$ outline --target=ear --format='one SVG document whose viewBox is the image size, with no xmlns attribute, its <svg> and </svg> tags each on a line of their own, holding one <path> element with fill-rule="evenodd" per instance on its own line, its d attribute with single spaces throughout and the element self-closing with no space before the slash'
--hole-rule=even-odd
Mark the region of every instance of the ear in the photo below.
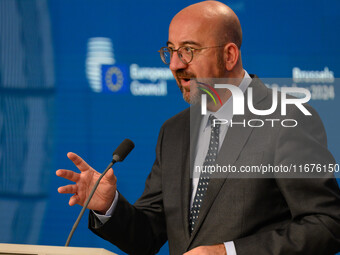
<svg viewBox="0 0 340 255">
<path fill-rule="evenodd" d="M 224 59 L 225 67 L 228 71 L 232 71 L 237 63 L 239 58 L 239 50 L 235 43 L 229 43 L 225 45 L 224 50 Z"/>
</svg>

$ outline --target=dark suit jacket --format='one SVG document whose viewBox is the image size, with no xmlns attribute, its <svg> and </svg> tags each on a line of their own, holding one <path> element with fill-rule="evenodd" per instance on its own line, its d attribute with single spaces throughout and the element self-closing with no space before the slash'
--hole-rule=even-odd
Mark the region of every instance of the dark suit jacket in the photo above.
<svg viewBox="0 0 340 255">
<path fill-rule="evenodd" d="M 147 179 L 144 192 L 133 206 L 120 194 L 117 206 L 110 220 L 102 226 L 91 212 L 88 225 L 94 233 L 111 242 L 129 254 L 155 254 L 168 239 L 170 254 L 181 254 L 197 246 L 222 243 L 228 241 L 234 241 L 237 255 L 259 254 L 263 255 L 296 254 L 334 254 L 340 248 L 340 192 L 335 178 L 227 178 L 211 178 L 195 230 L 190 237 L 188 217 L 191 192 L 190 165 L 190 139 L 193 145 L 197 131 L 194 127 L 190 133 L 190 110 L 186 109 L 164 123 L 160 132 L 156 149 L 156 159 L 151 172 Z M 266 126 L 259 128 L 234 126 L 229 128 L 217 159 L 218 165 L 287 165 L 292 164 L 319 163 L 324 165 L 335 162 L 327 147 L 326 135 L 322 123 L 317 114 L 311 107 L 306 106 L 312 113 L 312 117 L 306 117 L 295 106 L 288 109 L 286 119 L 296 119 L 299 125 L 294 128 L 283 128 L 280 124 L 273 127 Z M 254 108 L 259 109 L 269 109 L 272 103 L 272 93 L 258 79 L 254 79 L 250 85 L 254 91 Z M 246 110 L 245 116 L 234 116 L 233 121 L 241 121 L 245 119 L 264 119 L 268 118 L 283 119 L 279 110 L 270 116 L 255 116 Z"/>
</svg>

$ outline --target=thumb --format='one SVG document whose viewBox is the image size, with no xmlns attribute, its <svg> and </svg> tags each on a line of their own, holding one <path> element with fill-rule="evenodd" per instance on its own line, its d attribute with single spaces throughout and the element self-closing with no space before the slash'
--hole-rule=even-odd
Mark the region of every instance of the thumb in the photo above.
<svg viewBox="0 0 340 255">
<path fill-rule="evenodd" d="M 110 168 L 106 174 L 105 173 L 104 179 L 110 183 L 114 185 L 115 185 L 117 180 L 112 168 Z"/>
</svg>

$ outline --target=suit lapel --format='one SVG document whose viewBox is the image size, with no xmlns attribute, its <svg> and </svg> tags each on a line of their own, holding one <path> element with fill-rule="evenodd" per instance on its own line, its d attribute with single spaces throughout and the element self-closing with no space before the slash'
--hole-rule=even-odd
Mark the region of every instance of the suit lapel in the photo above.
<svg viewBox="0 0 340 255">
<path fill-rule="evenodd" d="M 253 129 L 253 127 L 238 125 L 234 125 L 233 127 L 229 127 L 226 136 L 224 140 L 217 158 L 216 163 L 221 166 L 226 165 L 233 165 L 244 147 Z M 194 230 L 191 236 L 188 244 L 188 248 L 199 230 L 217 196 L 227 178 L 227 176 L 224 178 L 214 178 L 210 179 L 209 185 L 205 196 L 203 202 L 202 207 L 200 211 L 199 217 Z M 249 87 L 253 87 L 254 106 L 258 105 L 267 95 L 267 88 L 259 80 L 255 75 Z M 233 122 L 241 122 L 245 119 L 246 121 L 253 118 L 257 118 L 249 111 L 245 104 L 245 115 L 235 115 L 233 118 Z M 189 202 L 187 205 L 187 213 L 189 213 Z M 247 91 L 245 94 L 245 103 L 247 96 Z M 188 222 L 187 216 L 185 221 Z M 188 230 L 188 225 L 187 226 L 187 232 Z"/>
<path fill-rule="evenodd" d="M 200 108 L 196 106 L 191 107 L 186 119 L 186 124 L 183 131 L 184 135 L 182 141 L 183 141 L 182 148 L 183 148 L 182 159 L 183 169 L 181 178 L 181 182 L 182 206 L 181 205 L 182 213 L 183 225 L 184 231 L 188 241 L 190 237 L 189 228 L 189 212 L 190 202 L 192 191 L 192 179 L 190 173 L 192 169 L 193 162 L 194 158 L 194 149 L 196 145 L 200 124 L 201 118 L 200 111 L 199 113 Z"/>
</svg>

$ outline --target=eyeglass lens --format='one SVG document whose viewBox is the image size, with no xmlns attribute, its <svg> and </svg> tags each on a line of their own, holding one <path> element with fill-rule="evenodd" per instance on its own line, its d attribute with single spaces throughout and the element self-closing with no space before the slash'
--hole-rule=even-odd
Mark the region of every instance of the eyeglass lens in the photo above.
<svg viewBox="0 0 340 255">
<path fill-rule="evenodd" d="M 182 62 L 186 64 L 190 62 L 192 58 L 192 51 L 187 47 L 181 47 L 177 50 L 178 56 Z M 161 58 L 165 64 L 170 64 L 170 62 L 173 52 L 171 55 L 171 49 L 164 47 L 161 51 Z M 175 51 L 174 49 L 173 51 Z"/>
</svg>

